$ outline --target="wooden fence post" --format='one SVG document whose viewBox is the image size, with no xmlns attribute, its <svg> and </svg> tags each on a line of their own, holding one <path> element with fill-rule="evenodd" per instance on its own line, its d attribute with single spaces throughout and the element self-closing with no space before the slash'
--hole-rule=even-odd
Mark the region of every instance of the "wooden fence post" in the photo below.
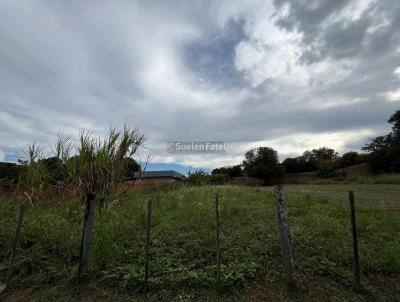
<svg viewBox="0 0 400 302">
<path fill-rule="evenodd" d="M 353 191 L 349 191 L 350 212 L 351 224 L 352 233 L 353 245 L 354 267 L 354 282 L 356 287 L 360 289 L 361 283 L 361 270 L 359 260 L 359 255 L 358 240 L 357 236 L 356 219 L 355 208 L 354 197 L 354 193 Z"/>
<path fill-rule="evenodd" d="M 27 207 L 28 206 L 24 203 L 20 205 L 19 210 L 19 214 L 17 222 L 15 236 L 12 249 L 10 260 L 9 268 L 7 273 L 6 282 L 7 282 L 11 279 L 14 263 L 15 258 L 18 244 L 20 237 L 24 214 Z"/>
<path fill-rule="evenodd" d="M 217 286 L 219 289 L 221 285 L 220 266 L 220 231 L 219 212 L 219 201 L 218 192 L 215 196 L 215 234 L 216 242 L 215 240 L 216 248 L 216 252 L 217 272 Z"/>
<path fill-rule="evenodd" d="M 145 251 L 145 265 L 144 280 L 146 288 L 147 288 L 149 273 L 149 253 L 151 238 L 151 233 L 152 213 L 152 199 L 150 198 L 148 199 L 147 208 L 147 230 L 146 234 Z"/>
<path fill-rule="evenodd" d="M 292 251 L 290 239 L 290 233 L 284 201 L 283 196 L 283 189 L 280 185 L 275 188 L 275 195 L 277 207 L 278 225 L 279 237 L 281 250 L 281 254 L 283 263 L 285 277 L 285 281 L 288 287 L 293 287 L 295 284 L 293 274 L 294 274 L 293 265 Z"/>
<path fill-rule="evenodd" d="M 80 279 L 82 274 L 86 271 L 87 267 L 90 245 L 92 237 L 92 231 L 95 209 L 95 194 L 88 194 L 86 197 L 86 202 L 84 222 L 83 228 L 81 245 L 80 254 L 80 258 L 78 270 L 78 279 Z"/>
</svg>

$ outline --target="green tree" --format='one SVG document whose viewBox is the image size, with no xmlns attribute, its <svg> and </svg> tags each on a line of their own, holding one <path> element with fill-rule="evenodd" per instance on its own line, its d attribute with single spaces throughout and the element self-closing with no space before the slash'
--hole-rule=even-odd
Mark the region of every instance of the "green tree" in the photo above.
<svg viewBox="0 0 400 302">
<path fill-rule="evenodd" d="M 230 178 L 243 176 L 244 175 L 243 172 L 241 165 L 233 165 L 235 166 L 217 168 L 213 170 L 212 171 L 211 173 L 212 175 L 217 174 L 224 174 L 229 176 Z"/>
<path fill-rule="evenodd" d="M 295 173 L 310 172 L 316 170 L 316 169 L 315 165 L 307 161 L 303 156 L 298 156 L 300 157 L 292 158 L 288 158 L 283 161 L 282 164 L 284 166 L 286 174 L 287 173 Z"/>
<path fill-rule="evenodd" d="M 392 124 L 392 131 L 388 134 L 384 136 L 379 136 L 372 139 L 370 143 L 367 144 L 361 149 L 369 153 L 369 161 L 371 165 L 371 168 L 374 173 L 387 172 L 400 172 L 400 110 L 398 110 L 389 118 L 388 123 Z"/>
<path fill-rule="evenodd" d="M 230 177 L 229 176 L 229 175 L 221 173 L 215 173 L 211 175 L 209 180 L 210 184 L 219 185 L 223 185 L 227 183 Z"/>
<path fill-rule="evenodd" d="M 324 161 L 324 166 L 326 166 L 326 162 L 330 162 L 335 161 L 338 157 L 338 153 L 334 149 L 326 147 L 321 147 L 321 148 L 309 150 L 305 151 L 302 156 L 294 158 L 288 158 L 283 161 L 282 164 L 284 167 L 286 173 L 294 173 L 309 172 L 318 170 Z"/>
<path fill-rule="evenodd" d="M 318 163 L 322 161 L 325 161 L 334 160 L 338 158 L 338 154 L 334 149 L 327 147 L 319 147 L 321 148 L 311 150 L 311 151 L 308 150 L 304 152 L 303 157 L 307 162 L 314 162 Z"/>
<path fill-rule="evenodd" d="M 5 183 L 14 184 L 18 182 L 20 175 L 22 166 L 14 163 L 2 162 L 0 162 L 0 179 Z"/>
<path fill-rule="evenodd" d="M 125 178 L 130 178 L 134 177 L 134 172 L 142 171 L 140 166 L 133 158 L 129 157 L 125 159 L 126 170 L 125 174 Z"/>
<path fill-rule="evenodd" d="M 258 147 L 250 150 L 245 153 L 245 159 L 243 162 L 244 171 L 246 175 L 263 179 L 267 184 L 271 179 L 283 174 L 283 166 L 279 163 L 278 154 L 275 150 L 269 147 Z"/>
<path fill-rule="evenodd" d="M 335 166 L 335 162 L 332 160 L 325 160 L 327 161 L 323 161 L 319 162 L 317 173 L 318 176 L 322 178 L 328 178 L 333 177 L 337 175 L 334 168 Z"/>
<path fill-rule="evenodd" d="M 349 151 L 351 152 L 344 153 L 341 157 L 337 159 L 336 163 L 336 167 L 341 168 L 343 168 L 358 164 L 366 161 L 367 159 L 365 155 L 366 154 L 361 154 L 357 152 L 353 151 Z"/>
</svg>

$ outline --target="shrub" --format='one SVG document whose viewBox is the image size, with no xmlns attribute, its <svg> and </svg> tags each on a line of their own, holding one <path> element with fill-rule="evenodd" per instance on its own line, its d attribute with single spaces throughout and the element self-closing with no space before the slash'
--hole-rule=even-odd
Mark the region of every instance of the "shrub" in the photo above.
<svg viewBox="0 0 400 302">
<path fill-rule="evenodd" d="M 210 181 L 211 176 L 202 169 L 198 169 L 193 172 L 189 172 L 186 182 L 193 185 L 205 185 L 209 183 Z"/>
<path fill-rule="evenodd" d="M 210 177 L 210 184 L 218 185 L 222 185 L 227 183 L 230 178 L 229 175 L 221 173 L 215 173 L 217 174 L 212 174 Z"/>
<path fill-rule="evenodd" d="M 321 161 L 318 166 L 317 175 L 322 178 L 328 178 L 333 177 L 336 175 L 334 167 L 335 163 L 334 161 L 329 161 Z"/>
</svg>

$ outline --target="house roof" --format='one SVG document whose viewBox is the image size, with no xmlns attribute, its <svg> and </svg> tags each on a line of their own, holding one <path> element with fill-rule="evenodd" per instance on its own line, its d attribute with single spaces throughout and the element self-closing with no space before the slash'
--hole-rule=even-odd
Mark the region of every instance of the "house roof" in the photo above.
<svg viewBox="0 0 400 302">
<path fill-rule="evenodd" d="M 172 170 L 168 170 L 166 171 L 148 171 L 142 172 L 142 176 L 144 178 L 168 178 L 183 179 L 187 178 L 184 175 L 176 171 Z M 138 179 L 140 176 L 140 174 L 141 172 L 134 172 L 134 179 Z"/>
</svg>

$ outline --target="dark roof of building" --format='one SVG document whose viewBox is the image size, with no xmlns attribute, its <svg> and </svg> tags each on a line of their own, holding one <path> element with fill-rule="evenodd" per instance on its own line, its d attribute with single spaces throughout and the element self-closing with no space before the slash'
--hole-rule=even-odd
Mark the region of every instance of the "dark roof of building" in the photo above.
<svg viewBox="0 0 400 302">
<path fill-rule="evenodd" d="M 145 179 L 148 178 L 171 178 L 182 179 L 186 178 L 184 175 L 176 171 L 172 170 L 169 170 L 165 171 L 148 171 L 142 172 L 142 177 Z M 138 179 L 140 176 L 140 174 L 141 172 L 134 172 L 134 179 Z"/>
</svg>

